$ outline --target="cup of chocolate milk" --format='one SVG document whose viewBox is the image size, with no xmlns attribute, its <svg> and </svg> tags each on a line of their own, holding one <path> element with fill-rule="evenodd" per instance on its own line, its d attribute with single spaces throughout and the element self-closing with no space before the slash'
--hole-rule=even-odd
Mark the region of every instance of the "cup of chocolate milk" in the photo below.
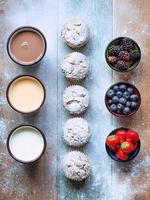
<svg viewBox="0 0 150 200">
<path fill-rule="evenodd" d="M 20 65 L 27 66 L 35 65 L 36 64 L 41 61 L 44 56 L 46 52 L 47 46 L 46 40 L 44 34 L 38 29 L 34 27 L 26 26 L 22 27 L 20 27 L 13 31 L 9 37 L 7 43 L 7 51 L 10 58 L 16 63 Z"/>
</svg>

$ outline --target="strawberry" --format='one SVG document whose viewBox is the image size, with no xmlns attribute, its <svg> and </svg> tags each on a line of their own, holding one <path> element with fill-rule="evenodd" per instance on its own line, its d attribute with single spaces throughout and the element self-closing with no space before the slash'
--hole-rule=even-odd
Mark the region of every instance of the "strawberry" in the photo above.
<svg viewBox="0 0 150 200">
<path fill-rule="evenodd" d="M 124 153 L 129 153 L 133 152 L 134 148 L 134 145 L 130 142 L 126 142 L 128 141 L 124 142 L 121 144 L 121 148 Z"/>
<path fill-rule="evenodd" d="M 119 146 L 119 137 L 115 135 L 111 135 L 109 136 L 108 136 L 106 140 L 106 144 L 113 150 L 116 151 L 117 149 L 118 144 Z"/>
<path fill-rule="evenodd" d="M 120 147 L 120 145 L 112 146 L 111 144 L 109 147 L 112 151 L 116 153 L 119 149 Z"/>
<path fill-rule="evenodd" d="M 126 131 L 122 129 L 118 129 L 120 130 L 117 130 L 116 134 L 119 138 L 120 144 L 124 142 L 126 139 Z"/>
<path fill-rule="evenodd" d="M 128 130 L 126 134 L 126 141 L 136 143 L 137 142 L 139 138 L 139 134 L 135 131 L 131 130 Z"/>
<path fill-rule="evenodd" d="M 119 149 L 117 153 L 116 152 L 116 157 L 122 160 L 126 161 L 128 158 L 129 157 L 128 154 L 125 153 L 121 150 L 123 149 Z"/>
<path fill-rule="evenodd" d="M 137 143 L 133 143 L 133 151 L 135 151 L 137 147 Z"/>
</svg>

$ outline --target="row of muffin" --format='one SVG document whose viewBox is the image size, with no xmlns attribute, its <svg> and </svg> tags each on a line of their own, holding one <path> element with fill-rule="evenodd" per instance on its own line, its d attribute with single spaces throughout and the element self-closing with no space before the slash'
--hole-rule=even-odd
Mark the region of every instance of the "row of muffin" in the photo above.
<svg viewBox="0 0 150 200">
<path fill-rule="evenodd" d="M 63 97 L 63 104 L 66 110 L 71 114 L 77 116 L 67 120 L 64 125 L 63 136 L 65 143 L 71 147 L 80 147 L 85 145 L 88 141 L 91 135 L 89 125 L 87 121 L 81 117 L 81 116 L 86 110 L 89 104 L 90 99 L 88 90 L 83 87 L 77 84 L 85 78 L 88 73 L 89 67 L 89 61 L 86 56 L 79 52 L 74 52 L 69 54 L 65 57 L 61 66 L 62 71 L 67 79 L 73 84 L 67 88 L 64 92 Z M 71 151 L 65 155 L 63 162 L 63 168 L 65 176 L 70 179 L 76 181 L 81 181 L 87 178 L 90 172 L 91 168 L 90 163 L 88 158 L 85 154 L 80 151 Z M 86 24 L 79 19 L 73 19 L 64 25 L 62 29 L 62 37 L 66 44 L 72 48 L 78 48 L 84 46 L 87 42 L 89 38 L 89 29 Z M 80 117 L 77 117 L 78 114 Z"/>
</svg>

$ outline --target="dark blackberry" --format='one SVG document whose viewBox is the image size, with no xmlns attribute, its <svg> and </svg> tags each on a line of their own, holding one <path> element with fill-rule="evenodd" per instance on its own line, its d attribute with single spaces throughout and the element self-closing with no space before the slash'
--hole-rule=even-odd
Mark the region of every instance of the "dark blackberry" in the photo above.
<svg viewBox="0 0 150 200">
<path fill-rule="evenodd" d="M 116 66 L 119 70 L 124 71 L 128 70 L 129 65 L 128 64 L 127 62 L 120 60 L 119 60 L 116 65 Z"/>
<path fill-rule="evenodd" d="M 132 61 L 135 62 L 139 61 L 140 59 L 140 55 L 139 51 L 133 51 L 130 53 Z"/>
<path fill-rule="evenodd" d="M 127 51 L 120 51 L 119 55 L 119 59 L 126 61 L 129 61 L 130 59 L 130 53 Z"/>
<path fill-rule="evenodd" d="M 134 48 L 134 44 L 132 40 L 129 38 L 124 38 L 122 41 L 123 49 L 126 50 L 130 50 Z"/>
<path fill-rule="evenodd" d="M 109 57 L 110 56 L 118 56 L 118 55 L 120 51 L 120 50 L 119 46 L 113 45 L 111 45 L 108 50 Z"/>
<path fill-rule="evenodd" d="M 116 64 L 118 59 L 117 57 L 113 56 L 109 56 L 108 58 L 108 62 L 111 64 Z"/>
</svg>

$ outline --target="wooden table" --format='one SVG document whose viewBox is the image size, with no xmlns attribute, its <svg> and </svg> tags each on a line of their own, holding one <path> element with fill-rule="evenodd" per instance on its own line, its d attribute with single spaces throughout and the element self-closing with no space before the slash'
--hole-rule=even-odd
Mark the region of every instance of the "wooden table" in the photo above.
<svg viewBox="0 0 150 200">
<path fill-rule="evenodd" d="M 150 83 L 150 52 L 149 48 L 150 44 L 150 0 L 144 0 L 56 0 L 0 0 L 0 108 L 0 200 L 104 200 L 150 200 L 150 135 L 149 131 L 150 127 L 150 95 L 149 91 Z M 69 84 L 64 78 L 60 69 L 60 64 L 65 54 L 73 51 L 63 43 L 60 36 L 60 30 L 64 22 L 75 16 L 80 16 L 89 24 L 91 32 L 91 40 L 82 52 L 89 57 L 91 65 L 90 74 L 83 84 L 90 92 L 91 96 L 91 105 L 84 117 L 90 122 L 92 137 L 89 144 L 82 149 L 90 158 L 92 166 L 92 174 L 83 185 L 74 185 L 63 176 L 61 162 L 65 153 L 72 150 L 64 145 L 62 138 L 62 128 L 65 121 L 70 117 L 63 108 L 62 103 L 62 94 L 64 90 Z M 48 45 L 48 49 L 45 58 L 38 67 L 33 67 L 29 68 L 18 66 L 11 61 L 6 52 L 6 41 L 9 34 L 17 27 L 23 25 L 32 25 L 37 27 L 43 31 L 47 39 Z M 8 106 L 5 96 L 6 87 L 9 81 L 16 76 L 25 73 L 31 74 L 40 78 L 46 86 L 47 94 L 46 102 L 42 109 L 35 115 L 28 116 L 17 113 Z M 20 164 L 11 159 L 6 150 L 6 139 L 11 129 L 23 123 L 24 124 L 32 124 L 43 130 L 46 136 L 48 145 L 45 155 L 37 164 L 29 166 Z M 104 104 L 104 95 L 106 90 L 110 85 L 119 80 L 123 80 L 135 84 L 140 90 L 142 97 L 142 104 L 140 110 L 132 117 L 125 119 L 119 119 L 110 115 Z M 122 35 L 129 36 L 135 39 L 139 44 L 142 50 L 142 60 L 139 66 L 132 72 L 123 74 L 112 72 L 105 62 L 104 54 L 107 43 L 113 38 Z M 113 128 L 124 126 L 137 130 L 140 134 L 142 145 L 141 152 L 135 160 L 127 164 L 116 163 L 109 158 L 106 153 L 104 143 L 107 135 Z"/>
</svg>

